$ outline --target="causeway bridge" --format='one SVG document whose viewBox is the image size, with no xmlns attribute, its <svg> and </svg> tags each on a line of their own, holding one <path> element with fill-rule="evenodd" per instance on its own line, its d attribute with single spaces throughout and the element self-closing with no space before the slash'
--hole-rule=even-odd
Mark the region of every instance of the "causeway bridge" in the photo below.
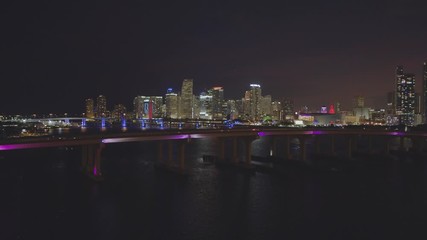
<svg viewBox="0 0 427 240">
<path fill-rule="evenodd" d="M 252 142 L 260 138 L 269 138 L 271 146 L 271 155 L 278 157 L 279 148 L 284 155 L 280 158 L 291 159 L 291 142 L 297 142 L 299 154 L 297 160 L 306 161 L 309 146 L 312 152 L 318 153 L 325 150 L 325 141 L 327 144 L 326 149 L 329 154 L 335 154 L 338 150 L 338 144 L 340 152 L 344 152 L 345 158 L 351 158 L 353 154 L 361 143 L 367 145 L 369 152 L 375 148 L 383 153 L 389 153 L 391 142 L 398 141 L 400 150 L 405 151 L 409 150 L 421 153 L 425 151 L 427 132 L 423 131 L 391 131 L 379 129 L 371 129 L 311 128 L 279 128 L 256 127 L 252 128 L 232 129 L 189 129 L 183 130 L 175 129 L 152 131 L 129 132 L 113 133 L 102 132 L 90 135 L 66 135 L 59 137 L 49 137 L 22 138 L 0 141 L 0 151 L 8 151 L 24 149 L 29 149 L 63 147 L 77 147 L 81 149 L 82 156 L 81 161 L 82 168 L 86 174 L 96 179 L 102 179 L 101 165 L 102 161 L 102 150 L 110 145 L 116 143 L 156 141 L 158 147 L 152 151 L 157 151 L 158 163 L 163 166 L 185 172 L 185 163 L 186 159 L 185 148 L 194 139 L 209 138 L 218 140 L 217 148 L 218 160 L 225 161 L 239 166 L 250 167 L 252 160 Z M 381 144 L 373 144 L 373 139 Z M 244 157 L 238 154 L 243 151 Z M 179 154 L 173 154 L 176 149 Z M 313 143 L 308 146 L 308 142 Z M 163 156 L 165 151 L 167 155 Z"/>
</svg>

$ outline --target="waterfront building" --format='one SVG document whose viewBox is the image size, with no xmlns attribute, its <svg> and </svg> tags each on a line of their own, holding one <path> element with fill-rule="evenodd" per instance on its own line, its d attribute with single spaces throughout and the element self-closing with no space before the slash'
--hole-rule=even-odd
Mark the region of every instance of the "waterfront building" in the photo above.
<svg viewBox="0 0 427 240">
<path fill-rule="evenodd" d="M 91 98 L 89 98 L 85 100 L 85 117 L 88 118 L 93 118 L 95 117 L 94 110 L 94 100 Z"/>
<path fill-rule="evenodd" d="M 259 84 L 250 84 L 250 89 L 249 93 L 250 93 L 249 97 L 250 111 L 250 120 L 253 121 L 259 121 L 261 118 L 261 100 L 262 96 L 261 87 Z"/>
<path fill-rule="evenodd" d="M 167 93 L 165 96 L 165 115 L 167 118 L 176 119 L 178 118 L 178 94 L 174 93 L 171 88 L 170 92 L 169 89 Z"/>
<path fill-rule="evenodd" d="M 193 92 L 193 79 L 184 79 L 181 90 L 180 99 L 180 116 L 178 116 L 182 119 L 192 119 L 193 117 L 193 97 L 194 99 Z"/>
<path fill-rule="evenodd" d="M 211 90 L 210 88 L 209 95 L 213 96 L 212 97 L 212 119 L 216 119 L 220 120 L 224 118 L 225 113 L 223 108 L 224 100 L 224 91 L 223 87 L 213 87 Z"/>
<path fill-rule="evenodd" d="M 398 66 L 396 69 L 396 97 L 395 112 L 399 119 L 400 124 L 408 125 L 410 126 L 414 125 L 415 121 L 415 75 L 410 73 L 404 73 L 403 66 Z"/>
<path fill-rule="evenodd" d="M 96 103 L 96 117 L 106 117 L 108 116 L 107 111 L 107 101 L 105 96 L 101 95 L 100 94 L 97 98 Z"/>
</svg>

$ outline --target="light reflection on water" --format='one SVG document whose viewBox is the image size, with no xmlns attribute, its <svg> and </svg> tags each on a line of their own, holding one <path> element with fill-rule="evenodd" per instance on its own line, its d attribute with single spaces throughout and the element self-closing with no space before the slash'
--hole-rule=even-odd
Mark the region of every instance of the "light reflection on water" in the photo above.
<svg viewBox="0 0 427 240">
<path fill-rule="evenodd" d="M 103 183 L 95 183 L 79 174 L 80 151 L 70 149 L 30 150 L 7 155 L 2 163 L 1 184 L 2 195 L 0 209 L 4 230 L 0 239 L 38 239 L 49 235 L 51 239 L 275 239 L 279 238 L 366 239 L 374 236 L 381 238 L 396 236 L 407 238 L 414 236 L 425 236 L 423 231 L 427 218 L 427 186 L 425 162 L 391 160 L 387 162 L 364 162 L 362 167 L 345 172 L 323 170 L 315 171 L 290 165 L 279 166 L 276 172 L 252 171 L 218 166 L 200 161 L 201 155 L 218 155 L 219 140 L 199 139 L 187 144 L 186 168 L 191 169 L 191 175 L 185 176 L 156 169 L 153 164 L 157 159 L 157 143 L 133 143 L 108 145 L 103 154 L 103 168 L 106 178 Z M 253 156 L 269 156 L 271 139 L 260 138 L 253 143 Z M 244 143 L 239 143 L 239 156 L 244 159 Z M 225 151 L 230 154 L 232 145 L 227 141 Z M 295 142 L 291 145 L 296 151 L 299 147 Z M 283 153 L 283 148 L 279 147 L 279 156 Z M 280 147 L 285 143 L 278 141 Z"/>
</svg>

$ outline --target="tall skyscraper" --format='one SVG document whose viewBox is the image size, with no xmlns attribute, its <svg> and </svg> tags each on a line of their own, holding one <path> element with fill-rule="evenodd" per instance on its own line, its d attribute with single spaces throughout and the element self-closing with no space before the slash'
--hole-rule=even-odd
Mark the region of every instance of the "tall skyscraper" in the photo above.
<svg viewBox="0 0 427 240">
<path fill-rule="evenodd" d="M 415 121 L 415 74 L 404 73 L 403 66 L 398 66 L 396 69 L 396 98 L 395 111 L 397 116 L 398 114 L 400 124 L 410 125 L 414 125 Z"/>
<path fill-rule="evenodd" d="M 259 121 L 261 118 L 261 100 L 262 96 L 261 87 L 259 84 L 250 84 L 250 119 L 253 121 Z"/>
<path fill-rule="evenodd" d="M 424 62 L 423 67 L 423 90 L 422 88 L 423 96 L 423 115 L 424 123 L 427 124 L 427 62 Z"/>
<path fill-rule="evenodd" d="M 219 120 L 224 118 L 223 106 L 224 100 L 224 91 L 223 87 L 213 87 L 209 92 L 212 97 L 212 118 L 215 119 L 219 119 Z"/>
<path fill-rule="evenodd" d="M 165 101 L 166 115 L 167 118 L 176 119 L 178 118 L 178 94 L 172 92 L 172 89 L 170 92 L 169 89 L 165 97 Z"/>
<path fill-rule="evenodd" d="M 193 79 L 184 79 L 183 83 L 182 84 L 180 100 L 180 118 L 183 119 L 189 119 L 193 118 Z"/>
<path fill-rule="evenodd" d="M 212 119 L 212 103 L 213 105 L 212 99 L 213 99 L 212 95 L 205 93 L 207 92 L 202 92 L 199 97 L 200 105 L 199 109 L 200 109 L 199 115 L 201 119 Z"/>
<path fill-rule="evenodd" d="M 135 118 L 139 119 L 146 118 L 158 118 L 162 117 L 162 113 L 163 97 L 159 96 L 138 96 L 134 98 L 134 110 Z"/>
<path fill-rule="evenodd" d="M 86 118 L 93 118 L 95 117 L 94 112 L 94 100 L 90 98 L 85 100 L 85 114 Z"/>
<path fill-rule="evenodd" d="M 96 103 L 96 116 L 99 117 L 107 117 L 107 101 L 105 96 L 101 95 L 100 94 L 97 98 Z"/>
</svg>

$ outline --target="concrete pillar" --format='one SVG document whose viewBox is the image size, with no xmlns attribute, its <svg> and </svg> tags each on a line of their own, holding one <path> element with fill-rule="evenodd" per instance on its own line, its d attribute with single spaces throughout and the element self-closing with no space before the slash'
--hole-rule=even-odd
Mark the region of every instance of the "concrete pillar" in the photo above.
<svg viewBox="0 0 427 240">
<path fill-rule="evenodd" d="M 270 154 L 270 156 L 274 157 L 277 156 L 277 138 L 275 137 L 273 137 L 272 140 Z"/>
<path fill-rule="evenodd" d="M 168 142 L 168 161 L 167 165 L 170 167 L 173 166 L 173 142 L 174 141 L 170 140 Z"/>
<path fill-rule="evenodd" d="M 352 145 L 353 147 L 352 142 L 353 142 L 352 140 L 352 136 L 351 136 L 346 137 L 348 138 L 348 146 L 347 153 L 347 157 L 350 158 L 352 157 Z"/>
<path fill-rule="evenodd" d="M 225 159 L 225 139 L 221 138 L 217 139 L 219 140 L 219 159 L 222 161 L 226 160 Z"/>
<path fill-rule="evenodd" d="M 384 137 L 385 144 L 385 148 L 384 150 L 385 154 L 389 154 L 390 152 L 390 138 L 386 136 L 387 137 Z"/>
<path fill-rule="evenodd" d="M 332 134 L 331 137 L 331 155 L 335 155 L 335 138 Z"/>
<path fill-rule="evenodd" d="M 163 161 L 163 142 L 159 141 L 158 144 L 158 163 L 162 163 Z"/>
<path fill-rule="evenodd" d="M 179 149 L 179 169 L 182 171 L 186 170 L 185 169 L 185 150 L 186 142 L 180 142 Z"/>
<path fill-rule="evenodd" d="M 399 150 L 402 151 L 406 151 L 404 141 L 404 137 L 402 136 L 400 137 L 399 138 L 400 145 Z"/>
<path fill-rule="evenodd" d="M 232 161 L 237 164 L 239 162 L 238 155 L 238 144 L 237 137 L 234 137 L 233 140 L 233 150 Z"/>
<path fill-rule="evenodd" d="M 356 135 L 352 136 L 352 149 L 355 151 L 359 150 L 358 149 L 358 137 L 359 136 Z"/>
<path fill-rule="evenodd" d="M 95 179 L 96 180 L 101 180 L 102 175 L 101 168 L 101 161 L 102 149 L 104 148 L 104 144 L 91 144 L 93 145 L 88 145 L 82 146 L 82 160 L 81 164 L 82 164 L 81 168 L 84 173 L 89 176 Z"/>
<path fill-rule="evenodd" d="M 318 136 L 314 136 L 315 138 L 315 142 L 314 140 L 315 144 L 315 152 L 316 154 L 320 154 L 320 136 L 316 135 Z"/>
<path fill-rule="evenodd" d="M 245 164 L 249 166 L 250 165 L 251 165 L 252 149 L 252 141 L 254 140 L 250 139 L 248 139 L 245 141 L 246 145 L 246 160 Z"/>
<path fill-rule="evenodd" d="M 300 147 L 300 157 L 302 161 L 305 161 L 306 159 L 306 150 L 305 141 L 305 137 L 299 137 Z"/>
<path fill-rule="evenodd" d="M 287 159 L 292 159 L 291 151 L 290 149 L 290 145 L 291 141 L 290 136 L 286 136 L 285 139 L 284 154 L 284 158 Z"/>
<path fill-rule="evenodd" d="M 372 138 L 373 138 L 370 134 L 368 137 L 368 153 L 372 153 L 373 152 L 372 145 L 373 145 L 372 142 Z"/>
</svg>

